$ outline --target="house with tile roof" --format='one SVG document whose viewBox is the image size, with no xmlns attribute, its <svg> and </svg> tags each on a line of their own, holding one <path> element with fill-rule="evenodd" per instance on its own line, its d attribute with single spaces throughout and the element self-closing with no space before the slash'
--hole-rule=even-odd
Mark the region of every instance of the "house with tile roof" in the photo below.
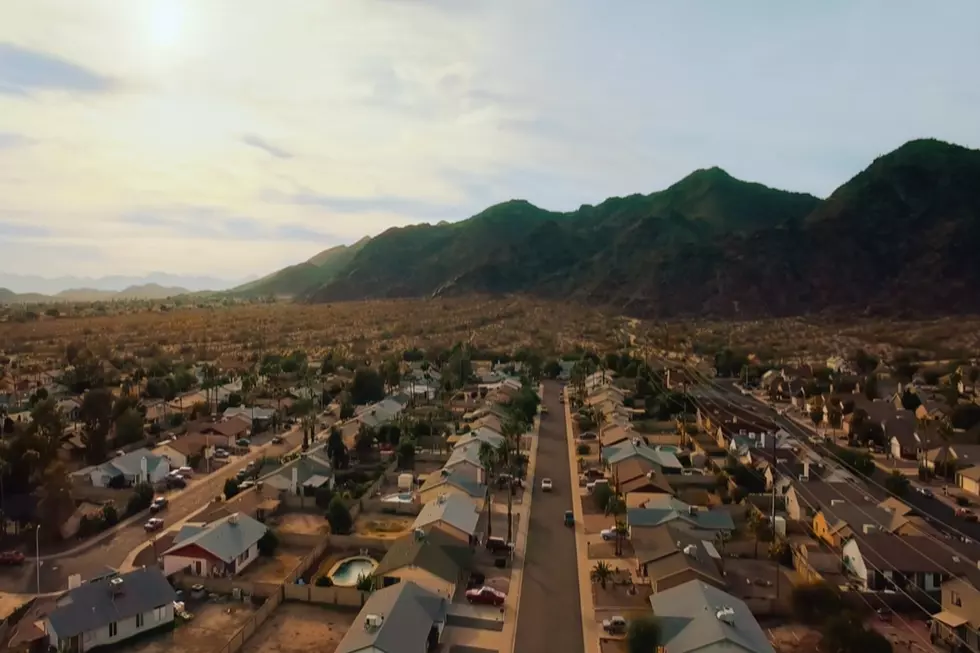
<svg viewBox="0 0 980 653">
<path fill-rule="evenodd" d="M 691 581 L 651 596 L 650 603 L 660 627 L 660 646 L 671 653 L 724 653 L 736 650 L 742 653 L 775 653 L 768 637 L 743 601 L 712 585 L 701 581 Z"/>
<path fill-rule="evenodd" d="M 126 454 L 114 458 L 98 466 L 74 473 L 77 475 L 83 473 L 89 476 L 94 487 L 110 487 L 131 486 L 141 482 L 146 482 L 153 484 L 163 481 L 170 470 L 170 465 L 168 460 L 162 456 L 157 455 L 145 448 L 140 448 Z"/>
<path fill-rule="evenodd" d="M 203 577 L 225 577 L 237 575 L 259 558 L 258 542 L 269 529 L 266 525 L 244 514 L 234 513 L 208 524 L 185 524 L 174 539 L 172 546 L 163 553 L 164 572 L 167 576 L 180 571 Z"/>
<path fill-rule="evenodd" d="M 334 653 L 427 653 L 438 648 L 446 622 L 450 600 L 434 593 L 414 582 L 406 581 L 378 590 L 372 593 L 336 648 Z"/>
</svg>

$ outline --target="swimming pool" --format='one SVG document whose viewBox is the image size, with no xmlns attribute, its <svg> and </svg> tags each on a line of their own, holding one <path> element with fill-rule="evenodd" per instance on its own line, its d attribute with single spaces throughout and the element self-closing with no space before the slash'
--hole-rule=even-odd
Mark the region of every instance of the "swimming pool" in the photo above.
<svg viewBox="0 0 980 653">
<path fill-rule="evenodd" d="M 403 492 L 401 493 L 387 495 L 381 499 L 382 502 L 401 503 L 412 503 L 414 499 L 412 492 Z"/>
<path fill-rule="evenodd" d="M 356 585 L 360 576 L 370 576 L 378 566 L 378 562 L 370 558 L 364 557 L 352 557 L 340 561 L 332 567 L 328 575 L 336 586 L 352 586 Z"/>
</svg>

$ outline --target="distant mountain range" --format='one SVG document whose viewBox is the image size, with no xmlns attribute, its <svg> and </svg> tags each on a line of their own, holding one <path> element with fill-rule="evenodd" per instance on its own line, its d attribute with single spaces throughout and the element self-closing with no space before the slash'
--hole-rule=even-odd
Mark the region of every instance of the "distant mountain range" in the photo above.
<svg viewBox="0 0 980 653">
<path fill-rule="evenodd" d="M 525 293 L 547 298 L 575 300 L 644 317 L 713 315 L 747 317 L 834 311 L 846 314 L 907 315 L 976 312 L 980 285 L 980 151 L 934 140 L 915 140 L 882 157 L 824 199 L 738 180 L 718 168 L 698 170 L 662 192 L 610 199 L 566 213 L 551 212 L 520 200 L 504 202 L 462 222 L 392 228 L 353 247 L 323 252 L 330 269 L 318 272 L 311 260 L 251 284 L 252 292 L 265 292 L 267 282 L 279 293 L 317 302 L 381 298 L 457 296 L 475 293 Z"/>
<path fill-rule="evenodd" d="M 166 287 L 155 284 L 132 285 L 119 291 L 103 290 L 91 288 L 84 288 L 70 289 L 51 295 L 45 295 L 38 293 L 15 293 L 9 289 L 0 287 L 0 304 L 19 304 L 65 302 L 80 302 L 138 300 L 151 300 L 164 299 L 189 293 L 189 289 L 178 287 Z"/>
<path fill-rule="evenodd" d="M 223 291 L 249 281 L 242 279 L 232 280 L 206 276 L 179 275 L 160 272 L 155 272 L 141 276 L 131 276 L 117 275 L 94 278 L 67 276 L 49 278 L 36 275 L 24 275 L 0 272 L 0 288 L 6 288 L 16 293 L 35 293 L 43 295 L 55 295 L 65 291 L 78 289 L 119 292 L 135 286 L 151 285 L 181 288 L 196 292 L 206 290 Z"/>
<path fill-rule="evenodd" d="M 337 274 L 344 270 L 357 253 L 369 242 L 370 238 L 366 237 L 351 245 L 340 245 L 323 251 L 304 262 L 288 267 L 254 281 L 232 288 L 231 293 L 243 296 L 294 296 L 313 291 L 334 279 Z"/>
</svg>

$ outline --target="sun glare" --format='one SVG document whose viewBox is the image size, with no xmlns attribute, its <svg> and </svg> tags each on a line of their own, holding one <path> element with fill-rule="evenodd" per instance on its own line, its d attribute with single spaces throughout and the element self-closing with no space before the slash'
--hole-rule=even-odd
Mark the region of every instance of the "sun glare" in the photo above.
<svg viewBox="0 0 980 653">
<path fill-rule="evenodd" d="M 185 18 L 184 3 L 180 0 L 154 0 L 147 13 L 147 36 L 148 44 L 158 50 L 170 50 L 175 48 L 180 44 L 185 32 Z"/>
</svg>

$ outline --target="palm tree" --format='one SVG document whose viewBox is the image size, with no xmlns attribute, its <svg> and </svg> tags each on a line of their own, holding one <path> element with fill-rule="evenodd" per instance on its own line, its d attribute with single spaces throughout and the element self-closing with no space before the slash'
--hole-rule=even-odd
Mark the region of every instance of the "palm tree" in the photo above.
<svg viewBox="0 0 980 653">
<path fill-rule="evenodd" d="M 519 460 L 519 440 L 525 429 L 516 419 L 510 418 L 502 426 L 503 435 L 505 439 L 498 450 L 499 461 L 511 476 L 512 482 L 507 493 L 508 503 L 508 542 L 512 541 L 513 519 L 512 513 L 513 495 L 513 480 L 519 476 L 518 464 Z"/>
<path fill-rule="evenodd" d="M 616 495 L 609 498 L 605 510 L 605 515 L 612 515 L 618 524 L 618 517 L 626 512 L 626 506 L 621 496 Z M 622 537 L 617 529 L 616 536 L 616 541 L 615 552 L 617 556 L 622 555 Z"/>
<path fill-rule="evenodd" d="M 606 589 L 608 583 L 613 577 L 613 572 L 610 566 L 606 563 L 600 561 L 595 565 L 591 571 L 590 576 L 591 581 L 595 583 L 599 583 L 603 589 Z"/>
<path fill-rule="evenodd" d="M 622 543 L 625 540 L 629 533 L 628 525 L 623 521 L 617 519 L 614 529 L 617 539 L 617 550 L 616 555 L 620 556 L 623 554 Z"/>
<path fill-rule="evenodd" d="M 484 481 L 486 486 L 485 497 L 485 501 L 487 509 L 487 538 L 491 537 L 492 533 L 491 496 L 491 488 L 498 460 L 498 451 L 490 443 L 483 441 L 480 445 L 478 456 L 481 465 L 484 471 Z"/>
</svg>

